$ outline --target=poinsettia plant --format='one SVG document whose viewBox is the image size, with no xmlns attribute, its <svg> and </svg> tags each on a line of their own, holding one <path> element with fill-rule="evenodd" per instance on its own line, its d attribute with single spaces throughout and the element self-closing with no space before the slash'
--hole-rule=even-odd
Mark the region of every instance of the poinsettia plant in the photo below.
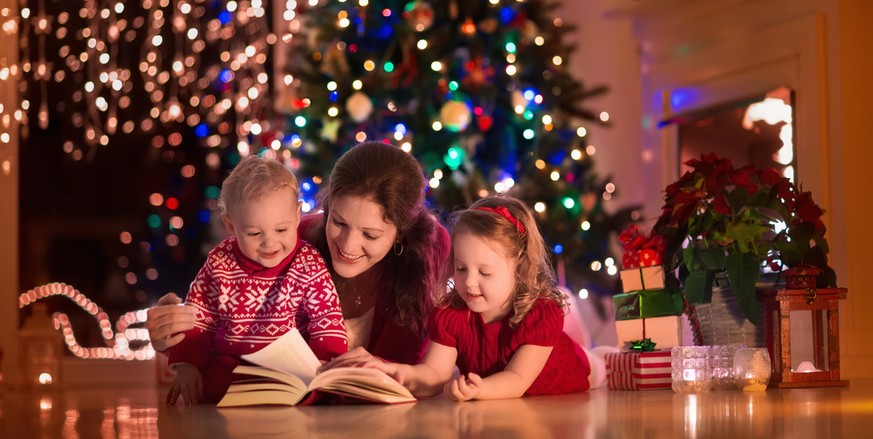
<svg viewBox="0 0 873 439">
<path fill-rule="evenodd" d="M 668 277 L 678 270 L 678 278 L 666 280 L 668 285 L 681 285 L 689 303 L 708 303 L 711 299 L 712 287 L 718 273 L 724 273 L 746 318 L 756 324 L 760 313 L 756 286 L 764 268 L 777 273 L 784 268 L 804 264 L 816 266 L 824 271 L 818 279 L 819 287 L 834 287 L 836 283 L 835 271 L 828 265 L 828 248 L 822 216 L 824 212 L 813 200 L 810 192 L 805 192 L 773 168 L 759 170 L 751 166 L 735 168 L 730 159 L 720 157 L 713 153 L 685 162 L 691 169 L 677 181 L 666 187 L 664 208 L 652 231 L 665 238 L 664 266 Z"/>
</svg>

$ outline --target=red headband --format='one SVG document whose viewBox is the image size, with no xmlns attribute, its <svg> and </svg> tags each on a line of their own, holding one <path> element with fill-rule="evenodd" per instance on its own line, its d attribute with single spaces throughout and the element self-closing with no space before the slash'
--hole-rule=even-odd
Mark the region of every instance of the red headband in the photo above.
<svg viewBox="0 0 873 439">
<path fill-rule="evenodd" d="M 525 231 L 524 225 L 510 213 L 508 209 L 502 206 L 498 206 L 494 208 L 490 207 L 477 207 L 473 210 L 487 211 L 502 216 L 516 226 L 517 230 L 520 235 L 524 235 Z"/>
</svg>

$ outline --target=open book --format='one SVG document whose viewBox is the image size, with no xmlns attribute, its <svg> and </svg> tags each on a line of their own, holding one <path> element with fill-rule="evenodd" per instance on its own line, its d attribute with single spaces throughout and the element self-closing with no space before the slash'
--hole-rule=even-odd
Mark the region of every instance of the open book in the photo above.
<svg viewBox="0 0 873 439">
<path fill-rule="evenodd" d="M 364 402 L 391 403 L 411 402 L 416 400 L 408 390 L 384 372 L 369 368 L 341 367 L 330 369 L 316 376 L 320 362 L 297 330 L 293 329 L 261 350 L 240 357 L 255 365 L 238 365 L 233 372 L 246 377 L 231 384 L 226 394 L 216 407 L 231 407 L 257 405 L 307 405 L 322 399 L 323 394 Z"/>
</svg>

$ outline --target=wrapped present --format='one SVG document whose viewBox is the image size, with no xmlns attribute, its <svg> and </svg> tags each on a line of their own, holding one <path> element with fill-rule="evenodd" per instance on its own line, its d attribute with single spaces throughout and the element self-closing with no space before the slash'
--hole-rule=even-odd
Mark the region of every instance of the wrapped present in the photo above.
<svg viewBox="0 0 873 439">
<path fill-rule="evenodd" d="M 649 249 L 642 249 L 644 250 L 629 251 L 622 254 L 622 267 L 625 269 L 637 268 L 661 265 L 661 259 L 660 255 L 657 251 Z"/>
<path fill-rule="evenodd" d="M 681 294 L 675 293 L 668 290 L 645 290 L 624 294 L 620 294 L 613 296 L 613 302 L 615 313 L 615 321 L 624 320 L 682 315 L 684 304 Z"/>
<path fill-rule="evenodd" d="M 634 363 L 638 357 L 636 352 L 611 352 L 605 354 L 604 359 L 607 370 L 607 387 L 611 390 L 637 390 L 636 383 L 633 378 L 633 371 Z"/>
<path fill-rule="evenodd" d="M 647 237 L 641 234 L 636 225 L 632 225 L 621 232 L 618 238 L 623 248 L 624 252 L 622 256 L 622 267 L 625 269 L 637 268 L 661 265 L 661 255 L 664 249 L 664 238 L 654 233 Z"/>
<path fill-rule="evenodd" d="M 686 337 L 683 331 L 683 322 L 684 316 L 668 316 L 663 317 L 615 321 L 617 335 L 618 347 L 623 350 L 628 350 L 631 342 L 642 339 L 649 338 L 655 343 L 657 348 L 670 348 L 687 344 L 693 344 L 690 340 L 690 329 Z M 689 343 L 683 343 L 683 336 L 689 340 Z"/>
<path fill-rule="evenodd" d="M 622 288 L 624 293 L 646 290 L 656 290 L 664 288 L 664 275 L 662 266 L 653 266 L 634 269 L 622 270 L 619 272 L 622 282 Z"/>
<path fill-rule="evenodd" d="M 604 358 L 607 368 L 607 387 L 611 390 L 636 390 L 671 389 L 671 352 L 669 348 L 646 352 L 629 352 L 607 353 Z"/>
<path fill-rule="evenodd" d="M 672 369 L 671 362 L 671 349 L 661 349 L 655 351 L 639 353 L 639 359 L 635 362 L 632 374 L 633 378 L 637 386 L 640 390 L 658 389 L 671 389 L 672 383 L 671 373 Z"/>
</svg>

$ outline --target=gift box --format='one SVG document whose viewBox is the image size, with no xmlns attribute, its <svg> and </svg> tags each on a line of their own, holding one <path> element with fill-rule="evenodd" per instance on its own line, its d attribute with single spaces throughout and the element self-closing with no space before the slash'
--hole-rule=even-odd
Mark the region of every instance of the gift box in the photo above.
<svg viewBox="0 0 873 439">
<path fill-rule="evenodd" d="M 647 267 L 625 270 L 619 272 L 622 282 L 622 288 L 624 293 L 646 290 L 656 290 L 664 288 L 664 278 L 663 267 L 659 265 L 657 266 Z"/>
<path fill-rule="evenodd" d="M 617 335 L 618 347 L 623 350 L 628 350 L 631 341 L 649 338 L 656 344 L 657 348 L 670 348 L 674 346 L 680 346 L 688 344 L 693 344 L 690 340 L 690 329 L 686 338 L 689 339 L 689 343 L 683 343 L 683 322 L 684 316 L 668 316 L 663 317 L 629 320 L 615 321 Z"/>
<path fill-rule="evenodd" d="M 671 375 L 671 349 L 660 349 L 647 352 L 629 352 L 607 353 L 605 359 L 607 370 L 607 387 L 611 390 L 637 390 L 670 389 L 672 384 Z"/>
<path fill-rule="evenodd" d="M 635 362 L 632 374 L 634 380 L 640 390 L 659 389 L 671 389 L 672 385 L 672 381 L 671 374 L 672 370 L 671 361 L 671 349 L 661 349 L 659 350 L 639 353 L 639 359 Z"/>
<path fill-rule="evenodd" d="M 618 239 L 622 246 L 624 253 L 622 256 L 622 267 L 625 269 L 637 268 L 661 265 L 661 255 L 664 249 L 664 239 L 659 235 L 652 233 L 648 236 L 643 235 L 636 226 L 632 224 L 626 229 L 619 234 Z"/>
<path fill-rule="evenodd" d="M 637 268 L 661 265 L 661 258 L 659 252 L 653 249 L 644 249 L 640 250 L 627 251 L 622 256 L 622 267 L 625 269 Z"/>
<path fill-rule="evenodd" d="M 613 296 L 613 302 L 616 321 L 644 318 L 649 318 L 681 315 L 684 308 L 684 304 L 681 294 L 675 293 L 668 290 L 646 290 L 624 294 L 620 294 Z"/>
</svg>

